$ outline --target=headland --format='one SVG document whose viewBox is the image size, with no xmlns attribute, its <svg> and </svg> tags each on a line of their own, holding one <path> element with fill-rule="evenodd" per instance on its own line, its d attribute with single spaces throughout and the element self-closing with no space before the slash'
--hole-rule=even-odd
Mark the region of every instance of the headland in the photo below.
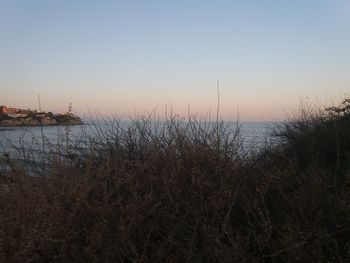
<svg viewBox="0 0 350 263">
<path fill-rule="evenodd" d="M 79 125 L 83 124 L 81 118 L 75 115 L 71 112 L 70 108 L 68 112 L 61 114 L 55 114 L 51 112 L 40 111 L 27 109 L 12 108 L 5 106 L 0 106 L 0 127 L 9 126 L 44 126 L 67 125 Z"/>
</svg>

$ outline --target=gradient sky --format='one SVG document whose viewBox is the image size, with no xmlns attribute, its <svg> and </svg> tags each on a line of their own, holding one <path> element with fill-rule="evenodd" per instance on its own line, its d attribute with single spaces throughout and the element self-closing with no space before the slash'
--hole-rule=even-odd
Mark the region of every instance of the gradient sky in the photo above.
<svg viewBox="0 0 350 263">
<path fill-rule="evenodd" d="M 236 116 L 237 107 L 242 120 L 269 120 L 283 118 L 286 110 L 296 108 L 300 95 L 326 102 L 334 97 L 344 96 L 350 93 L 350 0 L 278 0 L 206 1 L 178 0 L 174 1 L 130 0 L 123 1 L 53 0 L 0 0 L 0 104 L 37 109 L 39 93 L 44 110 L 58 112 L 65 111 L 70 102 L 78 114 L 84 114 L 88 109 L 97 110 L 103 114 L 114 113 L 121 116 L 151 110 L 158 105 L 158 111 L 163 112 L 165 105 L 173 105 L 174 111 L 186 115 L 189 104 L 192 112 L 215 112 L 217 100 L 216 79 L 220 78 L 221 105 L 220 110 L 223 117 Z"/>
</svg>

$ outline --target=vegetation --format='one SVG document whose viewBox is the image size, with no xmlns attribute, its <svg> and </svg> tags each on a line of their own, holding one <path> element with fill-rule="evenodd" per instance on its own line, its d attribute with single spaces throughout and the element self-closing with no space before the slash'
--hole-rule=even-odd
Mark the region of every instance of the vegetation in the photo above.
<svg viewBox="0 0 350 263">
<path fill-rule="evenodd" d="M 0 114 L 0 126 L 38 126 L 67 125 L 78 125 L 82 124 L 81 119 L 77 116 L 72 115 L 74 114 L 61 114 L 53 115 L 51 112 L 47 113 L 37 113 L 31 112 L 23 116 L 15 117 L 11 117 L 6 114 Z"/>
<path fill-rule="evenodd" d="M 192 117 L 185 121 L 173 116 L 163 123 L 146 118 L 133 121 L 126 129 L 116 120 L 106 121 L 95 126 L 96 135 L 82 150 L 68 141 L 65 149 L 48 144 L 49 152 L 45 152 L 45 162 L 39 167 L 24 166 L 8 157 L 4 160 L 0 172 L 0 262 L 223 262 L 350 262 L 350 100 L 345 100 L 340 106 L 317 112 L 310 109 L 301 108 L 303 113 L 287 122 L 275 132 L 280 140 L 276 146 L 267 144 L 262 148 L 244 151 L 239 134 L 239 126 L 235 124 L 201 122 Z"/>
<path fill-rule="evenodd" d="M 16 109 L 10 108 L 10 110 L 5 107 L 5 106 L 1 106 L 0 108 L 4 108 L 7 110 L 0 113 L 0 126 L 41 126 L 64 125 L 78 125 L 83 124 L 80 118 L 72 113 L 73 107 L 71 102 L 68 107 L 68 111 L 63 114 L 53 114 L 52 112 L 48 112 L 26 109 L 28 110 L 20 109 Z M 39 103 L 40 106 L 40 100 Z"/>
<path fill-rule="evenodd" d="M 11 118 L 9 117 L 8 116 L 8 115 L 4 113 L 0 113 L 0 121 L 7 120 Z"/>
</svg>

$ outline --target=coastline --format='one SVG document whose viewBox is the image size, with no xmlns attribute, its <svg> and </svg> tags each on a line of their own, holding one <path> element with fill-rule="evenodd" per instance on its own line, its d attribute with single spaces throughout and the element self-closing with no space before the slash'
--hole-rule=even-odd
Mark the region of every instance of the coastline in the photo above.
<svg viewBox="0 0 350 263">
<path fill-rule="evenodd" d="M 78 125 L 82 125 L 84 124 L 79 117 L 69 117 L 69 119 L 65 119 L 49 118 L 36 118 L 30 117 L 32 118 L 23 118 L 9 119 L 0 121 L 0 127 L 11 127 L 28 126 L 32 127 L 39 126 L 67 126 Z"/>
</svg>

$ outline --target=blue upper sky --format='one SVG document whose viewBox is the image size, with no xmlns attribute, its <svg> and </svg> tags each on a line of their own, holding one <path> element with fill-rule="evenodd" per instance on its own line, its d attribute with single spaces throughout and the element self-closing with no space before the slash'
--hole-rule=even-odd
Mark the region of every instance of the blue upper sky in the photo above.
<svg viewBox="0 0 350 263">
<path fill-rule="evenodd" d="M 350 0 L 315 0 L 203 1 L 98 1 L 0 0 L 0 104 L 25 107 L 36 107 L 39 93 L 46 110 L 63 111 L 71 101 L 78 112 L 83 112 L 90 108 L 106 113 L 128 114 L 138 111 L 148 110 L 157 105 L 171 104 L 179 113 L 186 112 L 189 104 L 193 110 L 206 111 L 216 106 L 216 80 L 219 76 L 222 101 L 221 111 L 224 116 L 234 115 L 238 104 L 243 119 L 266 119 L 283 117 L 283 111 L 296 105 L 299 97 L 304 95 L 321 100 L 350 93 Z"/>
</svg>

